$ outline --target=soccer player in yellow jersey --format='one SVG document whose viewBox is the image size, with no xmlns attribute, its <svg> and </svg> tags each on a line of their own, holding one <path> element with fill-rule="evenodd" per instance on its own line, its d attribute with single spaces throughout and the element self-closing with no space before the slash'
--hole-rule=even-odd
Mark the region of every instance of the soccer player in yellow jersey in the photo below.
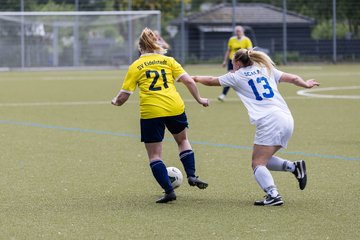
<svg viewBox="0 0 360 240">
<path fill-rule="evenodd" d="M 166 128 L 171 132 L 178 146 L 180 159 L 184 167 L 190 186 L 196 186 L 201 189 L 205 189 L 209 185 L 204 181 L 200 180 L 195 174 L 195 160 L 194 153 L 187 137 L 187 130 L 188 125 L 184 103 L 180 95 L 175 88 L 175 81 L 183 82 L 197 102 L 205 107 L 209 106 L 208 99 L 201 97 L 194 81 L 174 58 L 165 56 L 166 50 L 161 47 L 155 33 L 146 27 L 141 34 L 139 42 L 139 48 L 141 55 L 129 68 L 119 94 L 112 101 L 113 105 L 120 106 L 124 104 L 138 86 L 140 90 L 140 111 L 141 141 L 145 143 L 145 147 L 147 151 L 152 172 L 159 185 L 165 190 L 165 195 L 156 201 L 158 203 L 166 203 L 170 201 L 176 200 L 176 195 L 169 179 L 166 167 L 162 159 L 162 142 Z"/>
<path fill-rule="evenodd" d="M 239 25 L 235 27 L 235 33 L 236 35 L 231 37 L 228 41 L 228 48 L 225 54 L 223 63 L 222 64 L 224 68 L 227 64 L 227 68 L 228 72 L 233 70 L 232 59 L 234 55 L 235 52 L 240 49 L 248 49 L 248 50 L 253 48 L 253 45 L 251 41 L 244 33 L 244 28 Z M 225 98 L 230 88 L 231 87 L 223 87 L 223 89 L 222 94 L 218 96 L 218 100 L 223 101 L 224 101 Z"/>
</svg>

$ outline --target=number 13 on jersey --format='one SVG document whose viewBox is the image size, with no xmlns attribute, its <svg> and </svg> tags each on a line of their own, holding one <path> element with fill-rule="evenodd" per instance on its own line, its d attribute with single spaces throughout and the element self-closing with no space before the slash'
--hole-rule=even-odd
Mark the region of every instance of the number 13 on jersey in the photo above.
<svg viewBox="0 0 360 240">
<path fill-rule="evenodd" d="M 260 85 L 262 89 L 262 92 L 259 93 L 258 89 L 253 79 L 249 79 L 248 83 L 252 90 L 256 98 L 256 100 L 261 101 L 264 99 L 262 98 L 272 98 L 274 95 L 274 93 L 271 87 L 268 82 L 267 78 L 265 77 L 258 77 L 257 79 L 256 77 L 256 82 L 259 88 Z"/>
</svg>

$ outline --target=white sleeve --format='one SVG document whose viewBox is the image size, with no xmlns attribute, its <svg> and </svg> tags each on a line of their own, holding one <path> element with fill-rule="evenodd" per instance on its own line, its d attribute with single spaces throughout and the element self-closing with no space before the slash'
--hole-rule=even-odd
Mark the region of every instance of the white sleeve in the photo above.
<svg viewBox="0 0 360 240">
<path fill-rule="evenodd" d="M 227 86 L 231 87 L 234 86 L 234 79 L 235 81 L 234 73 L 233 73 L 230 72 L 226 74 L 219 77 L 219 82 L 221 86 Z"/>
<path fill-rule="evenodd" d="M 272 72 L 274 76 L 275 81 L 278 85 L 279 83 L 279 81 L 283 73 L 283 72 L 275 68 L 274 69 L 273 67 Z"/>
</svg>

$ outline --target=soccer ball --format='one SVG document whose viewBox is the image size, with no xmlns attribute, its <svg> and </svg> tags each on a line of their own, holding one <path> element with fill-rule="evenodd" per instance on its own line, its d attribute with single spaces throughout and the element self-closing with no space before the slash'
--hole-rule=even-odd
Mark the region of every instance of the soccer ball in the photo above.
<svg viewBox="0 0 360 240">
<path fill-rule="evenodd" d="M 168 176 L 169 176 L 171 183 L 171 184 L 174 189 L 179 187 L 182 184 L 183 178 L 182 172 L 179 169 L 175 167 L 167 167 Z"/>
</svg>

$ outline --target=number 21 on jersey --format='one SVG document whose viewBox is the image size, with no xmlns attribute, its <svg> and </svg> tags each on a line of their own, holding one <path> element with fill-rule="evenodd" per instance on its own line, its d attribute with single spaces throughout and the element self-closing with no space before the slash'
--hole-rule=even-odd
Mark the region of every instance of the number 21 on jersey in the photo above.
<svg viewBox="0 0 360 240">
<path fill-rule="evenodd" d="M 256 98 L 256 100 L 261 101 L 264 99 L 262 98 L 272 98 L 274 95 L 274 93 L 271 87 L 268 82 L 267 78 L 265 77 L 260 77 L 256 78 L 256 83 L 258 83 L 258 85 L 261 85 L 263 89 L 263 91 L 259 93 L 258 89 L 255 84 L 254 80 L 252 79 L 249 80 L 248 83 L 252 90 Z"/>
<path fill-rule="evenodd" d="M 155 87 L 160 76 L 159 72 L 155 70 L 149 70 L 147 71 L 146 72 L 146 77 L 151 79 L 152 77 L 152 82 L 149 88 L 150 91 L 158 91 L 162 89 L 161 86 Z M 167 80 L 166 75 L 166 73 L 164 69 L 161 69 L 161 74 L 163 82 L 163 84 L 164 88 L 168 88 Z"/>
</svg>

